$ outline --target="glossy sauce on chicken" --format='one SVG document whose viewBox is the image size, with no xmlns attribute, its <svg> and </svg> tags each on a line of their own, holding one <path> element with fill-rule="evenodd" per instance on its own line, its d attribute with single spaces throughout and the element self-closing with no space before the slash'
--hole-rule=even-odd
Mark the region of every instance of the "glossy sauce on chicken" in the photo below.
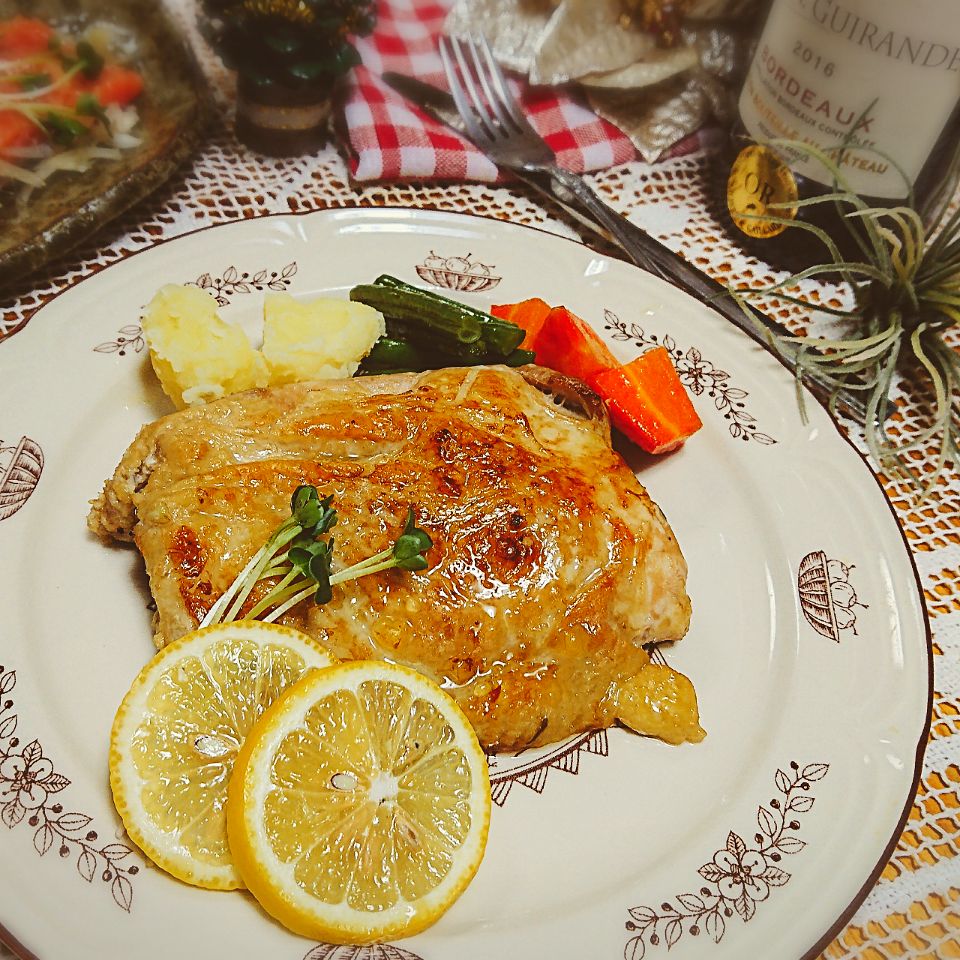
<svg viewBox="0 0 960 960">
<path fill-rule="evenodd" d="M 290 493 L 304 482 L 336 497 L 336 565 L 347 566 L 393 543 L 410 505 L 433 541 L 425 572 L 388 571 L 335 587 L 333 601 L 321 607 L 304 601 L 280 620 L 305 630 L 343 659 L 386 659 L 410 665 L 438 682 L 459 701 L 487 750 L 515 750 L 619 722 L 675 743 L 702 738 L 692 686 L 686 678 L 650 660 L 645 644 L 681 639 L 690 621 L 685 562 L 664 516 L 610 444 L 609 428 L 600 403 L 583 386 L 539 368 L 479 367 L 294 385 L 245 393 L 171 415 L 143 428 L 91 510 L 90 526 L 102 536 L 135 541 L 143 554 L 157 608 L 157 644 L 162 645 L 190 630 L 289 512 Z"/>
</svg>

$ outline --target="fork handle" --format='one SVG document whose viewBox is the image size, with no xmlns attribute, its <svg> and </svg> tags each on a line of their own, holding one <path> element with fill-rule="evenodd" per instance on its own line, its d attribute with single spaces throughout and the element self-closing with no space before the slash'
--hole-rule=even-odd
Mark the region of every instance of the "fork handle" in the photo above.
<svg viewBox="0 0 960 960">
<path fill-rule="evenodd" d="M 788 329 L 749 304 L 739 305 L 724 286 L 690 264 L 680 256 L 607 205 L 579 176 L 554 165 L 527 167 L 520 173 L 547 185 L 552 196 L 562 205 L 597 227 L 622 249 L 636 265 L 647 271 L 658 275 L 715 310 L 776 356 L 792 370 L 796 371 L 796 360 L 780 339 L 792 336 Z M 847 390 L 838 395 L 837 408 L 863 425 L 866 414 L 863 402 Z M 804 372 L 803 382 L 823 399 L 828 399 L 834 388 L 810 372 Z"/>
</svg>

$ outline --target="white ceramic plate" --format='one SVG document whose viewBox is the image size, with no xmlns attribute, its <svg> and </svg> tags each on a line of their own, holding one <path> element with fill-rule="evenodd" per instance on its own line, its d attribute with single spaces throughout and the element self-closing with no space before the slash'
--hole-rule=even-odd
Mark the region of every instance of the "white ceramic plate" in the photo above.
<svg viewBox="0 0 960 960">
<path fill-rule="evenodd" d="M 502 222 L 408 210 L 347 210 L 245 221 L 190 234 L 124 260 L 57 297 L 0 349 L 0 562 L 3 595 L 0 705 L 0 922 L 17 951 L 49 960 L 270 957 L 274 960 L 389 958 L 455 960 L 657 957 L 785 960 L 813 955 L 863 897 L 886 859 L 914 794 L 929 712 L 930 648 L 915 570 L 890 506 L 865 463 L 815 402 L 802 423 L 788 371 L 710 310 L 649 275 L 563 239 Z M 141 308 L 163 282 L 196 282 L 219 295 L 225 316 L 255 332 L 264 289 L 339 294 L 381 272 L 444 287 L 476 306 L 539 295 L 587 318 L 625 361 L 655 340 L 671 349 L 705 424 L 679 454 L 655 459 L 624 451 L 668 516 L 688 560 L 694 613 L 690 634 L 665 656 L 696 682 L 707 740 L 677 749 L 615 729 L 518 757 L 497 757 L 491 769 L 496 801 L 486 859 L 468 892 L 434 928 L 399 947 L 334 950 L 291 935 L 267 918 L 247 895 L 204 892 L 180 884 L 145 863 L 125 842 L 107 786 L 107 744 L 113 714 L 131 680 L 152 652 L 147 593 L 137 551 L 105 548 L 85 531 L 86 509 L 141 424 L 170 410 L 154 380 L 137 326 Z"/>
</svg>

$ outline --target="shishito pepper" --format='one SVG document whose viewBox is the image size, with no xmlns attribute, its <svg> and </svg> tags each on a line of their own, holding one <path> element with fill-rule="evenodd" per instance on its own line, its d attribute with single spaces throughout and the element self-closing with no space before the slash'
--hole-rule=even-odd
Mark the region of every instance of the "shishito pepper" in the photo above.
<svg viewBox="0 0 960 960">
<path fill-rule="evenodd" d="M 530 347 L 535 352 L 537 363 L 581 380 L 589 386 L 594 387 L 594 379 L 603 372 L 617 366 L 617 361 L 597 334 L 580 318 L 563 306 L 552 308 L 545 318 Z"/>
<path fill-rule="evenodd" d="M 646 352 L 630 363 L 600 372 L 591 385 L 604 401 L 613 424 L 632 441 L 649 453 L 658 454 L 675 449 L 700 428 L 702 424 L 665 348 L 657 347 Z"/>
</svg>

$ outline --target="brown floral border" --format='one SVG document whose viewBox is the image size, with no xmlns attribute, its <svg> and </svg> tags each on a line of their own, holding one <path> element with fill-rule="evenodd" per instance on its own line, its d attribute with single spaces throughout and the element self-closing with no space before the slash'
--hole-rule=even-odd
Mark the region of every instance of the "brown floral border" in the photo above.
<svg viewBox="0 0 960 960">
<path fill-rule="evenodd" d="M 135 353 L 141 353 L 146 345 L 141 325 L 137 324 L 130 324 L 122 327 L 118 330 L 118 335 L 115 340 L 103 342 L 94 347 L 94 352 L 103 353 L 116 353 L 120 356 L 125 356 L 130 349 Z"/>
<path fill-rule="evenodd" d="M 641 346 L 650 347 L 663 346 L 670 354 L 681 380 L 688 389 L 697 396 L 704 394 L 713 399 L 715 407 L 727 422 L 730 435 L 734 438 L 770 446 L 777 442 L 773 437 L 758 430 L 756 418 L 746 410 L 745 400 L 749 395 L 748 391 L 730 384 L 730 374 L 705 359 L 696 347 L 690 347 L 685 351 L 679 347 L 672 336 L 666 335 L 660 338 L 655 334 L 649 334 L 636 323 L 623 321 L 609 309 L 604 309 L 605 328 L 612 331 L 613 339 L 620 341 L 632 341 Z"/>
<path fill-rule="evenodd" d="M 230 302 L 229 298 L 239 293 L 248 293 L 267 289 L 277 292 L 283 292 L 290 284 L 298 269 L 297 262 L 293 261 L 277 271 L 259 270 L 255 273 L 241 272 L 233 265 L 226 268 L 221 276 L 215 278 L 209 273 L 204 273 L 194 281 L 190 281 L 187 285 L 194 285 L 211 293 L 216 299 L 220 306 L 227 306 Z"/>
<path fill-rule="evenodd" d="M 773 781 L 782 798 L 775 797 L 757 809 L 758 830 L 750 847 L 736 832 L 729 832 L 726 842 L 697 872 L 707 883 L 696 892 L 680 894 L 656 908 L 644 905 L 630 908 L 626 929 L 634 934 L 624 948 L 624 960 L 642 960 L 648 945 L 656 947 L 664 942 L 669 950 L 687 933 L 694 937 L 703 933 L 718 944 L 727 930 L 727 921 L 736 912 L 744 922 L 749 922 L 755 914 L 757 904 L 766 900 L 773 888 L 784 886 L 792 876 L 779 866 L 783 856 L 799 853 L 807 844 L 793 834 L 802 826 L 796 816 L 809 812 L 814 804 L 814 797 L 808 795 L 812 783 L 823 778 L 830 768 L 826 763 L 811 763 L 802 768 L 791 760 L 788 773 L 778 768 Z"/>
<path fill-rule="evenodd" d="M 241 272 L 233 265 L 226 268 L 221 276 L 215 278 L 209 271 L 186 283 L 211 292 L 220 307 L 229 305 L 232 297 L 239 293 L 249 293 L 267 289 L 277 292 L 283 292 L 289 287 L 298 270 L 297 262 L 293 261 L 277 271 L 259 270 L 254 273 Z M 141 353 L 146 346 L 141 324 L 128 324 L 118 329 L 118 335 L 114 340 L 102 342 L 93 348 L 94 352 L 124 356 L 129 352 Z"/>
<path fill-rule="evenodd" d="M 19 721 L 11 694 L 16 684 L 16 671 L 0 665 L 0 813 L 0 820 L 10 831 L 24 822 L 33 830 L 33 844 L 38 856 L 44 857 L 56 844 L 61 860 L 77 855 L 76 868 L 80 876 L 90 884 L 98 873 L 101 881 L 109 884 L 113 901 L 126 912 L 131 912 L 134 891 L 131 879 L 139 873 L 138 864 L 120 865 L 133 852 L 132 848 L 117 842 L 101 844 L 97 830 L 90 829 L 92 817 L 80 812 L 65 812 L 63 804 L 54 798 L 72 783 L 68 778 L 57 772 L 36 738 L 23 746 L 16 734 Z"/>
</svg>

